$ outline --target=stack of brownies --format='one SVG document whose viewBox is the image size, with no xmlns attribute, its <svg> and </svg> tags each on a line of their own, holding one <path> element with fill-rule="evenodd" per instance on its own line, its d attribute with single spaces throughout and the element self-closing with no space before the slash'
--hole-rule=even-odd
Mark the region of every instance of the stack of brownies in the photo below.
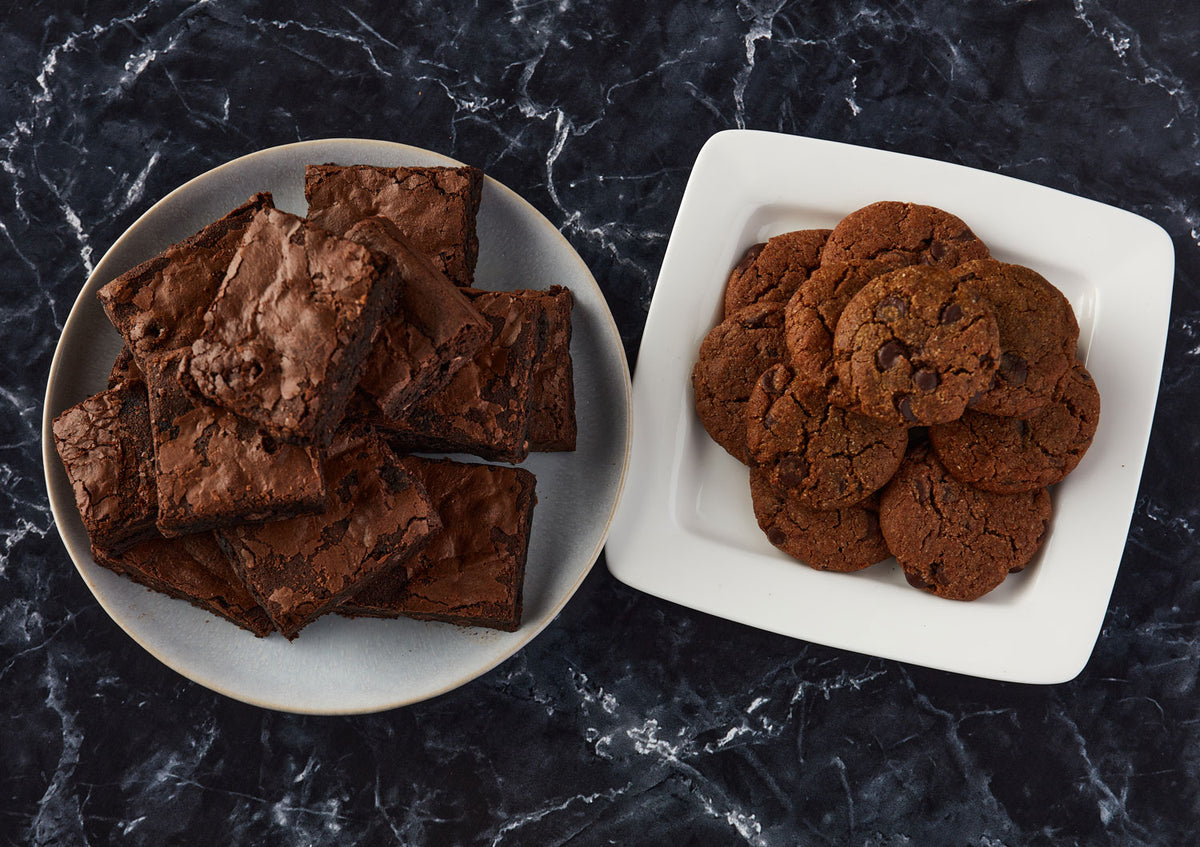
<svg viewBox="0 0 1200 847">
<path fill-rule="evenodd" d="M 107 284 L 98 292 L 103 308 L 126 343 L 112 368 L 107 389 L 62 412 L 53 423 L 54 438 L 98 563 L 161 592 L 189 601 L 262 636 L 277 630 L 289 639 L 322 614 L 414 618 L 514 630 L 520 626 L 523 581 L 535 498 L 535 476 L 517 465 L 532 451 L 573 451 L 576 432 L 570 346 L 572 299 L 568 289 L 485 291 L 472 287 L 478 246 L 475 225 L 484 175 L 476 168 L 342 166 L 327 164 L 305 168 L 306 219 L 283 212 L 265 192 Z M 413 455 L 428 452 L 471 454 L 501 465 Z"/>
</svg>

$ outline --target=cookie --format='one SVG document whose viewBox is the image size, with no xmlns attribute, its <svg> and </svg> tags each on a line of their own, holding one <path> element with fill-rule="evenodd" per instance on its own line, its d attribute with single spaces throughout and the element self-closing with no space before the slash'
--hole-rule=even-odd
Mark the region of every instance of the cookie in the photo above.
<svg viewBox="0 0 1200 847">
<path fill-rule="evenodd" d="M 786 302 L 820 264 L 820 254 L 831 230 L 825 229 L 810 229 L 787 232 L 750 247 L 732 273 L 726 285 L 724 308 L 724 315 L 729 316 L 739 309 L 757 302 L 773 301 Z"/>
<path fill-rule="evenodd" d="M 972 407 L 977 411 L 997 415 L 1025 417 L 1049 402 L 1058 382 L 1074 363 L 1079 327 L 1071 305 L 1060 291 L 1037 272 L 1023 266 L 988 259 L 968 262 L 956 269 L 958 276 L 991 305 L 995 313 L 1000 335 L 1001 353 L 993 384 Z"/>
<path fill-rule="evenodd" d="M 785 313 L 785 341 L 788 351 L 788 358 L 798 378 L 813 386 L 828 386 L 833 381 L 833 337 L 838 318 L 851 298 L 873 278 L 897 267 L 888 263 L 868 260 L 855 260 L 848 262 L 836 262 L 819 266 L 788 301 Z"/>
<path fill-rule="evenodd" d="M 773 484 L 808 509 L 836 509 L 856 504 L 887 483 L 903 459 L 908 442 L 907 428 L 892 426 L 829 404 L 826 393 L 797 380 L 788 366 L 781 363 L 767 370 L 757 382 L 746 407 L 746 438 L 751 465 L 765 469 Z"/>
<path fill-rule="evenodd" d="M 1033 491 L 1059 482 L 1077 466 L 1093 440 L 1099 420 L 1100 396 L 1094 381 L 1082 365 L 1077 364 L 1060 378 L 1055 398 L 1027 419 L 990 415 L 968 410 L 959 420 L 929 428 L 930 438 L 938 458 L 953 476 L 982 490 L 1004 493 Z"/>
<path fill-rule="evenodd" d="M 952 477 L 928 447 L 913 449 L 880 496 L 879 526 L 888 547 L 901 566 L 909 583 L 936 596 L 960 600 L 975 600 L 999 586 L 1010 572 L 1020 571 L 1031 561 L 1045 538 L 1051 514 L 1051 500 L 1045 488 L 1018 494 L 1002 494 L 979 490 Z"/>
<path fill-rule="evenodd" d="M 890 554 L 879 527 L 877 497 L 872 497 L 860 504 L 834 510 L 817 510 L 808 508 L 788 492 L 774 484 L 766 468 L 751 468 L 750 485 L 753 507 L 758 524 L 771 544 L 791 556 L 817 570 L 848 572 L 860 570 L 887 558 Z"/>
<path fill-rule="evenodd" d="M 746 462 L 745 407 L 759 376 L 784 357 L 783 324 L 784 303 L 767 302 L 749 306 L 735 312 L 711 330 L 701 344 L 692 375 L 694 406 L 703 426 L 713 440 L 740 461 Z"/>
<path fill-rule="evenodd" d="M 883 201 L 869 205 L 849 214 L 835 226 L 822 250 L 821 264 L 858 259 L 868 259 L 891 262 L 896 266 L 923 264 L 953 267 L 970 260 L 988 258 L 990 254 L 987 247 L 959 217 L 935 207 L 905 202 Z"/>
<path fill-rule="evenodd" d="M 928 425 L 957 419 L 972 400 L 990 386 L 999 354 L 999 332 L 992 309 L 950 271 L 937 267 L 918 265 L 895 270 L 874 279 L 853 296 L 840 317 L 834 334 L 834 369 L 838 384 L 837 402 L 885 422 L 903 425 Z"/>
</svg>

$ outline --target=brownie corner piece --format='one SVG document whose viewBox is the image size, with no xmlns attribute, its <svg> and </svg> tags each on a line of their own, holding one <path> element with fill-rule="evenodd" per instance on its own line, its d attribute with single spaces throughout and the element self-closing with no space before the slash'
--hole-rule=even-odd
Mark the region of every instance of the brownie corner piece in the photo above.
<svg viewBox="0 0 1200 847">
<path fill-rule="evenodd" d="M 435 267 L 428 257 L 412 246 L 391 220 L 381 216 L 372 216 L 359 221 L 346 234 L 347 238 L 387 257 L 400 278 L 395 307 L 383 319 L 364 366 L 358 387 L 371 396 L 387 417 L 398 418 L 416 400 L 443 387 L 474 355 L 492 335 L 491 326 L 460 289 Z"/>
<path fill-rule="evenodd" d="M 324 509 L 327 494 L 319 447 L 274 439 L 249 421 L 190 394 L 181 382 L 185 350 L 179 350 L 150 358 L 145 372 L 153 437 L 158 531 L 167 536 L 183 535 L 241 522 L 275 520 Z"/>
<path fill-rule="evenodd" d="M 380 416 L 378 425 L 401 452 L 440 452 L 472 454 L 488 460 L 515 463 L 523 461 L 529 454 L 529 422 L 534 370 L 545 341 L 546 311 L 541 303 L 518 292 L 470 291 L 472 302 L 493 327 L 491 337 L 442 389 L 415 402 L 399 420 Z"/>
<path fill-rule="evenodd" d="M 184 601 L 229 621 L 262 638 L 275 630 L 271 620 L 238 578 L 211 531 L 169 539 L 160 537 L 142 541 L 121 553 L 93 546 L 92 553 L 98 563 L 150 589 Z"/>
<path fill-rule="evenodd" d="M 104 311 L 125 341 L 137 366 L 142 366 L 149 356 L 189 344 L 202 332 L 204 315 L 216 294 L 251 219 L 262 209 L 273 208 L 273 198 L 269 192 L 259 192 L 225 215 L 105 284 L 97 294 Z"/>
<path fill-rule="evenodd" d="M 354 591 L 401 564 L 442 524 L 424 489 L 407 474 L 398 459 L 373 431 L 340 431 L 332 443 L 326 463 L 329 497 L 325 512 L 259 524 L 247 524 L 218 529 L 217 537 L 239 576 L 283 634 L 291 640 L 305 626 L 331 609 Z"/>
<path fill-rule="evenodd" d="M 381 215 L 393 221 L 414 247 L 424 253 L 457 286 L 473 285 L 478 249 L 477 220 L 485 174 L 474 166 L 446 167 L 348 165 L 323 164 L 306 166 L 305 192 L 310 220 L 342 235 L 357 221 L 373 215 Z"/>
<path fill-rule="evenodd" d="M 407 456 L 400 459 L 404 469 L 424 487 L 440 516 L 441 526 L 403 568 L 399 568 L 351 596 L 339 608 L 339 612 L 352 616 L 403 617 L 512 631 L 519 629 L 523 613 L 523 592 L 536 496 L 536 479 L 532 473 L 522 468 Z"/>
<path fill-rule="evenodd" d="M 155 534 L 156 505 L 153 446 L 146 390 L 140 382 L 125 382 L 94 395 L 60 413 L 51 424 L 56 449 L 72 488 L 77 508 L 91 543 L 119 551 Z"/>
<path fill-rule="evenodd" d="M 341 419 L 384 311 L 394 299 L 398 278 L 384 257 L 286 212 L 264 208 L 251 221 L 219 291 L 206 314 L 204 332 L 191 344 L 187 369 L 197 391 L 216 404 L 250 420 L 279 438 L 328 444 Z"/>
</svg>

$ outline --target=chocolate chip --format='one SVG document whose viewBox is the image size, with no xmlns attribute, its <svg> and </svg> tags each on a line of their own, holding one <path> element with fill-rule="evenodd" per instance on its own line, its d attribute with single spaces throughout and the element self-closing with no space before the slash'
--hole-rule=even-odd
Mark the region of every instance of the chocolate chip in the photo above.
<svg viewBox="0 0 1200 847">
<path fill-rule="evenodd" d="M 940 383 L 939 375 L 935 371 L 928 369 L 919 369 L 913 376 L 913 383 L 921 390 L 928 393 L 934 391 Z"/>
<path fill-rule="evenodd" d="M 1021 387 L 1026 380 L 1028 372 L 1028 366 L 1025 360 L 1017 353 L 1006 352 L 1001 356 L 999 371 L 1004 381 L 1011 387 Z"/>
<path fill-rule="evenodd" d="M 782 547 L 786 541 L 786 534 L 776 526 L 771 526 L 767 532 L 767 536 L 770 543 L 777 547 Z"/>
<path fill-rule="evenodd" d="M 941 324 L 946 325 L 951 324 L 959 320 L 962 316 L 962 308 L 956 303 L 952 303 L 943 310 L 941 317 Z"/>
<path fill-rule="evenodd" d="M 893 340 L 887 342 L 881 346 L 877 352 L 877 364 L 881 369 L 886 370 L 890 368 L 899 359 L 907 355 L 907 351 L 904 345 L 897 341 Z"/>
<path fill-rule="evenodd" d="M 933 241 L 929 247 L 929 255 L 935 260 L 941 260 L 948 252 L 948 248 L 943 242 L 937 241 Z"/>
<path fill-rule="evenodd" d="M 908 305 L 904 299 L 895 295 L 888 295 L 881 299 L 876 308 L 876 317 L 882 321 L 888 322 L 897 320 L 904 317 L 907 313 Z"/>
<path fill-rule="evenodd" d="M 906 395 L 898 399 L 896 406 L 903 419 L 911 423 L 919 420 L 913 411 L 910 397 Z"/>
<path fill-rule="evenodd" d="M 777 466 L 778 482 L 788 488 L 798 488 L 802 485 L 809 470 L 808 462 L 801 456 L 794 454 L 787 454 L 780 459 Z"/>
<path fill-rule="evenodd" d="M 735 273 L 740 275 L 750 268 L 766 245 L 766 242 L 755 244 L 749 248 L 735 269 Z"/>
</svg>

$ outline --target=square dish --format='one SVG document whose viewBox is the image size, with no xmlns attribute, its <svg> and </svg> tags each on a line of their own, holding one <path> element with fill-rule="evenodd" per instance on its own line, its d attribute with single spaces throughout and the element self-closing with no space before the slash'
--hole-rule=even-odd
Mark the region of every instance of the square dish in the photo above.
<svg viewBox="0 0 1200 847">
<path fill-rule="evenodd" d="M 701 150 L 686 189 L 651 304 L 634 379 L 634 424 L 629 483 L 605 550 L 611 573 L 632 587 L 692 608 L 767 630 L 843 649 L 984 678 L 1031 683 L 1055 683 L 1071 679 L 1083 669 L 1098 636 L 1124 548 L 1152 423 L 1165 345 L 1174 270 L 1173 246 L 1161 227 L 1129 212 L 1009 177 L 896 153 L 767 132 L 738 130 L 718 133 Z M 908 587 L 894 558 L 854 574 L 825 573 L 800 565 L 770 545 L 758 527 L 751 508 L 746 469 L 708 438 L 693 410 L 690 374 L 700 342 L 719 317 L 727 274 L 750 245 L 789 230 L 832 227 L 843 215 L 877 200 L 900 200 L 938 206 L 963 218 L 1001 260 L 1031 266 L 1064 291 L 1080 323 L 1079 354 L 1098 384 L 1104 406 L 1095 442 L 1077 469 L 1052 490 L 1054 510 L 1049 537 L 1032 565 L 981 599 L 966 604 L 934 597 Z"/>
</svg>

